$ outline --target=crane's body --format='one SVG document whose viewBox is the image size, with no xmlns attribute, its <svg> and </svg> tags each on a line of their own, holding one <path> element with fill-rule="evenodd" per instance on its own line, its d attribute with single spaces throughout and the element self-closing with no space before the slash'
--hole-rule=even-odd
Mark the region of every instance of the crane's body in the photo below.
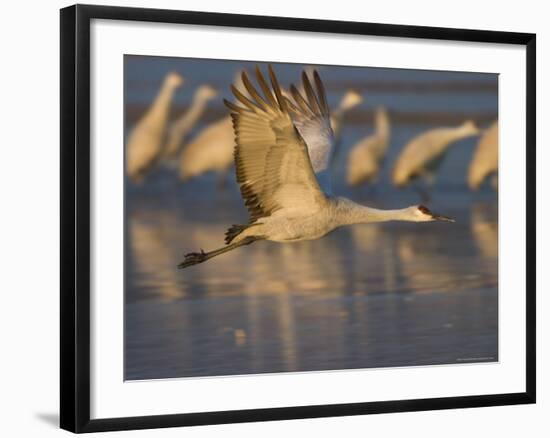
<svg viewBox="0 0 550 438">
<path fill-rule="evenodd" d="M 180 178 L 184 181 L 203 174 L 209 171 L 213 171 L 221 174 L 225 173 L 233 162 L 234 136 L 231 118 L 227 116 L 214 122 L 205 128 L 193 139 L 185 146 L 180 156 L 179 165 L 179 172 Z"/>
<path fill-rule="evenodd" d="M 157 161 L 161 155 L 166 132 L 167 123 L 169 115 L 170 107 L 175 90 L 183 84 L 183 79 L 178 73 L 172 72 L 166 76 L 159 92 L 154 101 L 143 116 L 136 124 L 129 136 L 126 147 L 126 170 L 129 177 L 133 180 L 137 182 L 141 181 L 147 172 Z"/>
<path fill-rule="evenodd" d="M 348 156 L 347 177 L 348 184 L 354 186 L 365 182 L 372 183 L 378 179 L 389 145 L 390 139 L 390 124 L 387 112 L 384 108 L 377 108 L 375 115 L 375 133 L 361 140 L 353 146 Z"/>
<path fill-rule="evenodd" d="M 416 222 L 429 221 L 434 219 L 419 211 L 417 206 L 394 210 L 386 210 L 376 209 L 360 205 L 346 198 L 326 196 L 316 212 L 296 210 L 293 215 L 289 215 L 287 211 L 276 212 L 272 215 L 264 218 L 260 221 L 247 227 L 230 242 L 239 242 L 249 237 L 265 236 L 266 240 L 278 242 L 291 242 L 305 240 L 314 240 L 324 236 L 341 226 L 366 223 L 384 222 L 394 220 L 409 220 L 417 218 Z"/>
<path fill-rule="evenodd" d="M 348 199 L 332 196 L 329 181 L 321 176 L 327 172 L 334 144 L 334 137 L 324 87 L 318 74 L 314 72 L 314 89 L 304 72 L 302 76 L 304 96 L 292 85 L 290 89 L 292 100 L 284 96 L 273 70 L 269 67 L 270 86 L 266 81 L 260 70 L 256 68 L 256 76 L 262 95 L 252 84 L 244 72 L 242 78 L 248 97 L 234 87 L 231 88 L 239 104 L 224 101 L 230 110 L 236 139 L 235 157 L 236 175 L 242 197 L 249 212 L 249 223 L 245 225 L 232 225 L 226 233 L 226 246 L 209 252 L 202 251 L 187 254 L 179 267 L 183 268 L 200 263 L 239 247 L 261 240 L 288 242 L 317 239 L 341 226 L 354 224 L 398 220 L 417 222 L 441 221 L 453 221 L 447 217 L 434 214 L 424 206 L 413 206 L 396 210 L 380 210 L 360 205 Z"/>
<path fill-rule="evenodd" d="M 227 115 L 213 122 L 207 126 L 192 140 L 185 146 L 179 160 L 179 173 L 181 181 L 186 181 L 204 174 L 208 172 L 213 172 L 219 175 L 222 183 L 226 174 L 234 162 L 233 157 L 233 153 L 235 146 L 235 137 L 231 117 Z M 242 83 L 241 72 L 236 74 L 232 84 L 243 93 L 247 93 Z"/>
<path fill-rule="evenodd" d="M 498 174 L 498 143 L 499 139 L 498 128 L 498 121 L 494 121 L 491 125 L 483 134 L 479 141 L 468 169 L 468 185 L 473 190 L 478 190 L 487 177 Z M 495 189 L 496 177 L 493 181 L 493 185 Z"/>
<path fill-rule="evenodd" d="M 176 120 L 172 123 L 168 131 L 167 140 L 163 152 L 164 157 L 169 158 L 175 157 L 180 151 L 182 145 L 185 138 L 195 126 L 207 107 L 208 102 L 217 96 L 217 92 L 211 87 L 207 85 L 201 85 L 194 94 L 190 107 Z"/>
<path fill-rule="evenodd" d="M 438 128 L 423 133 L 419 135 L 406 145 L 397 160 L 392 173 L 392 182 L 398 187 L 403 187 L 418 178 L 423 178 L 431 184 L 434 180 L 436 174 L 449 148 L 453 143 L 465 138 L 476 135 L 480 132 L 472 121 L 467 121 L 457 127 L 447 128 Z"/>
</svg>

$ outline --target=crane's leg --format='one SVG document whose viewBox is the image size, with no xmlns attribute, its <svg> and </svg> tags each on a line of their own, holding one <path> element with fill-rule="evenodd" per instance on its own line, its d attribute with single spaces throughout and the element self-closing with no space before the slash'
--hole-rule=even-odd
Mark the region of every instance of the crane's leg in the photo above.
<svg viewBox="0 0 550 438">
<path fill-rule="evenodd" d="M 418 184 L 414 186 L 415 191 L 417 192 L 420 197 L 422 202 L 426 203 L 430 201 L 431 196 L 430 192 L 426 187 L 422 187 L 422 186 Z"/>
<path fill-rule="evenodd" d="M 429 202 L 431 199 L 433 190 L 433 186 L 435 179 L 433 174 L 429 173 L 424 173 L 422 177 L 418 179 L 414 187 L 417 192 L 421 198 L 421 202 Z"/>
<path fill-rule="evenodd" d="M 212 258 L 235 249 L 241 246 L 248 245 L 259 239 L 262 237 L 250 236 L 236 243 L 232 243 L 218 249 L 207 252 L 203 252 L 202 248 L 200 252 L 194 252 L 186 254 L 183 262 L 178 265 L 178 268 L 181 269 L 194 265 L 202 263 Z"/>
</svg>

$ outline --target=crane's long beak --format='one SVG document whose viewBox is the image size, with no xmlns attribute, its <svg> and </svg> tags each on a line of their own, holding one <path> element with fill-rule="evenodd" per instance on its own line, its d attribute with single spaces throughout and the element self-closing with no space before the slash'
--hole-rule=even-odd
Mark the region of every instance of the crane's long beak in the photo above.
<svg viewBox="0 0 550 438">
<path fill-rule="evenodd" d="M 435 220 L 441 221 L 450 222 L 454 223 L 455 221 L 455 220 L 449 217 L 441 215 L 436 214 L 432 214 L 432 218 Z"/>
</svg>

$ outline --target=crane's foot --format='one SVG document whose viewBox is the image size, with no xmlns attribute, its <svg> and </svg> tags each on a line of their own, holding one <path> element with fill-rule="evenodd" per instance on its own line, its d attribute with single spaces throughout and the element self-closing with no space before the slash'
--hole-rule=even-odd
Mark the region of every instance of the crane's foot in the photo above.
<svg viewBox="0 0 550 438">
<path fill-rule="evenodd" d="M 195 252 L 189 253 L 184 256 L 184 261 L 179 264 L 178 263 L 178 268 L 181 269 L 194 265 L 199 264 L 207 260 L 208 258 L 208 254 L 206 253 L 201 249 L 201 251 L 199 252 Z"/>
</svg>

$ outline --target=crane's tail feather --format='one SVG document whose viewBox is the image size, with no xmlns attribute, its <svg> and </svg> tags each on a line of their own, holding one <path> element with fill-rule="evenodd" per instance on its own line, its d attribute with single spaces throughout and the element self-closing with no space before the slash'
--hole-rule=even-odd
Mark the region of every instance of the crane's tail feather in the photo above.
<svg viewBox="0 0 550 438">
<path fill-rule="evenodd" d="M 198 264 L 202 263 L 212 258 L 242 246 L 250 244 L 257 240 L 261 239 L 261 237 L 249 236 L 236 243 L 231 243 L 226 246 L 212 251 L 206 252 L 201 249 L 200 252 L 195 252 L 189 253 L 184 256 L 184 261 L 178 264 L 178 268 L 181 269 Z"/>
<path fill-rule="evenodd" d="M 253 223 L 251 224 L 245 224 L 247 225 L 239 224 L 234 224 L 226 231 L 225 236 L 225 242 L 226 244 L 230 244 L 235 238 L 245 230 L 251 227 L 258 225 L 257 223 Z"/>
<path fill-rule="evenodd" d="M 226 244 L 230 244 L 236 236 L 237 236 L 242 232 L 249 226 L 247 225 L 234 224 L 226 231 L 225 236 L 225 242 Z"/>
</svg>

